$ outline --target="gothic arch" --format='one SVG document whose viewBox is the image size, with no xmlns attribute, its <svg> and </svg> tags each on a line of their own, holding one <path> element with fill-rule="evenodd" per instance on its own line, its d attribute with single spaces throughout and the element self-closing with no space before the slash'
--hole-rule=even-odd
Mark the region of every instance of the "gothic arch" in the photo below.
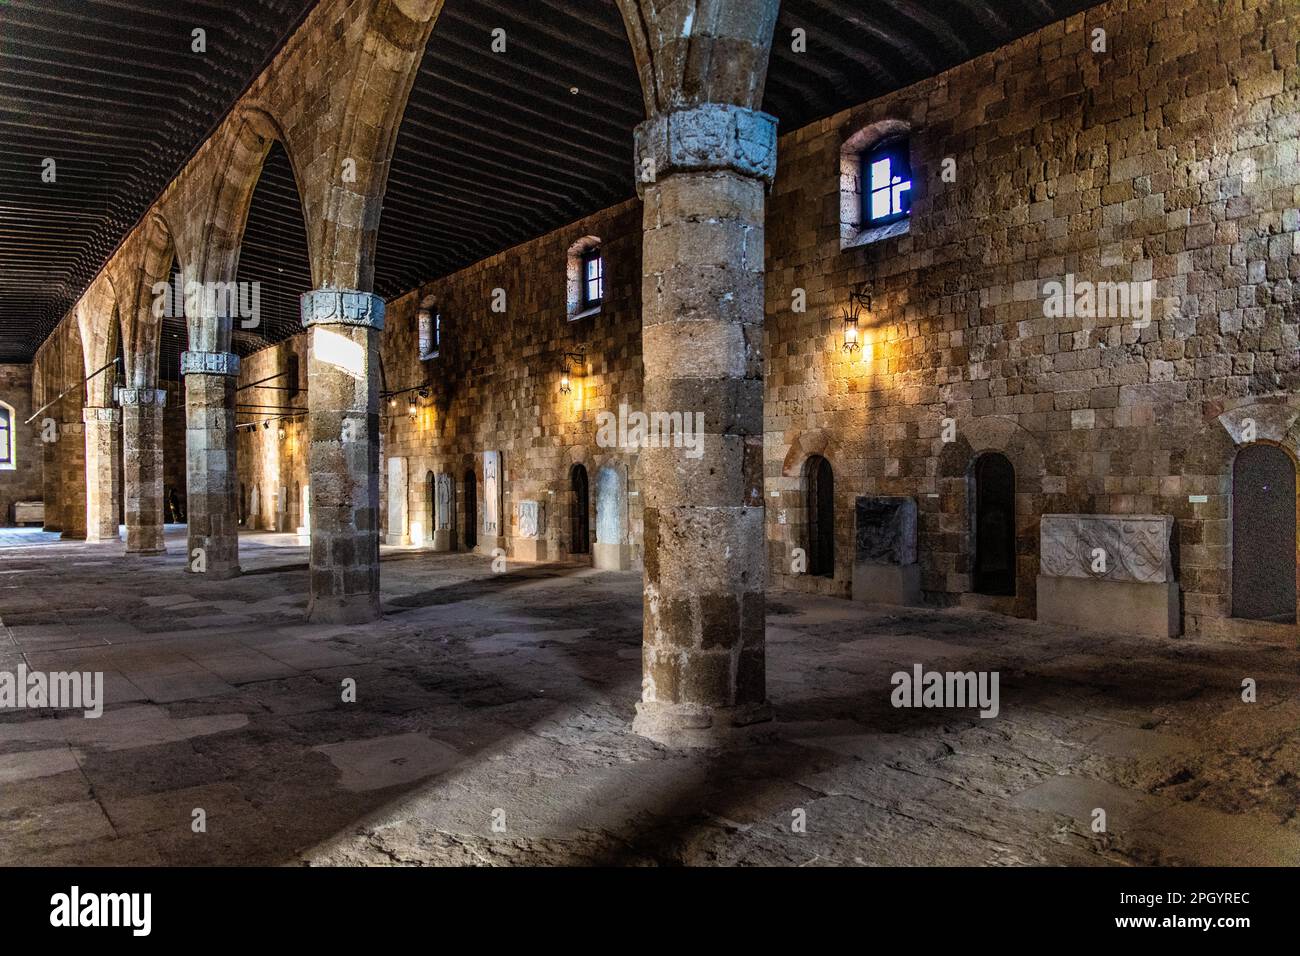
<svg viewBox="0 0 1300 956">
<path fill-rule="evenodd" d="M 237 281 L 241 248 L 254 193 L 261 176 L 265 161 L 274 144 L 278 142 L 284 150 L 293 174 L 306 229 L 313 284 L 319 284 L 318 259 L 312 240 L 314 233 L 311 208 L 303 189 L 304 178 L 298 155 L 281 125 L 269 111 L 260 106 L 245 106 L 229 122 L 224 142 L 219 146 L 224 155 L 219 179 L 210 201 L 198 241 L 199 250 L 193 271 L 186 273 L 186 279 L 201 282 L 229 283 Z M 203 315 L 188 316 L 190 343 L 195 350 L 223 352 L 231 349 L 232 317 L 228 315 Z"/>
</svg>

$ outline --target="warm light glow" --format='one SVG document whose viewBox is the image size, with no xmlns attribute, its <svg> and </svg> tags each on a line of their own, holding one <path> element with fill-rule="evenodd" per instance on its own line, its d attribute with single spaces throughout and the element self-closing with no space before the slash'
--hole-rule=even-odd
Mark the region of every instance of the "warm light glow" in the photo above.
<svg viewBox="0 0 1300 956">
<path fill-rule="evenodd" d="M 844 339 L 843 350 L 850 353 L 859 349 L 858 336 L 858 331 L 856 320 L 851 318 L 846 318 L 844 328 Z"/>
<path fill-rule="evenodd" d="M 324 327 L 317 326 L 312 329 L 311 349 L 315 360 L 335 367 L 354 378 L 364 378 L 365 352 L 361 345 L 342 335 Z"/>
</svg>

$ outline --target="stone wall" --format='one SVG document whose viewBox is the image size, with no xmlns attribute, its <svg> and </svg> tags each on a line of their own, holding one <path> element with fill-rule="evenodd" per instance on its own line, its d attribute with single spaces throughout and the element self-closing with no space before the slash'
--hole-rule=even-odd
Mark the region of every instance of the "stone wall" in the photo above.
<svg viewBox="0 0 1300 956">
<path fill-rule="evenodd" d="M 482 496 L 482 451 L 501 451 L 504 477 L 503 537 L 515 538 L 518 501 L 537 500 L 544 506 L 547 553 L 561 558 L 570 552 L 570 472 L 575 463 L 586 467 L 590 490 L 590 528 L 596 531 L 597 474 L 610 464 L 626 475 L 627 505 L 626 531 L 639 567 L 643 537 L 637 450 L 598 445 L 598 412 L 641 408 L 640 267 L 640 203 L 630 201 L 429 284 L 389 304 L 381 348 L 386 385 L 390 392 L 428 384 L 427 399 L 413 391 L 396 397 L 397 407 L 384 406 L 383 455 L 408 458 L 408 514 L 418 519 L 427 510 L 425 484 L 429 472 L 455 475 L 458 518 L 464 518 L 463 475 L 472 468 Z M 605 296 L 599 313 L 568 320 L 567 253 L 570 246 L 587 235 L 600 238 L 605 267 Z M 442 343 L 437 359 L 419 360 L 417 312 L 423 301 L 442 316 Z M 564 353 L 583 353 L 583 361 L 574 363 L 569 394 L 560 393 Z M 495 289 L 504 291 L 505 312 L 492 311 Z M 416 416 L 411 418 L 409 398 L 417 397 Z M 386 535 L 388 508 L 380 508 Z"/>
<path fill-rule="evenodd" d="M 0 401 L 11 408 L 12 439 L 14 446 L 13 467 L 0 467 L 0 523 L 11 525 L 14 518 L 13 504 L 17 501 L 40 501 L 43 497 L 42 486 L 44 447 L 40 440 L 39 423 L 23 424 L 33 411 L 32 365 L 0 365 Z"/>
<path fill-rule="evenodd" d="M 163 456 L 164 514 L 167 514 L 168 497 L 171 490 L 175 489 L 182 504 L 185 500 L 187 483 L 186 468 L 186 430 L 185 391 L 183 383 L 167 380 L 160 380 L 159 385 L 167 394 L 163 423 Z"/>
<path fill-rule="evenodd" d="M 1186 629 L 1226 628 L 1230 609 L 1231 470 L 1237 448 L 1255 439 L 1298 450 L 1300 351 L 1293 283 L 1300 274 L 1300 80 L 1297 9 L 1282 2 L 1115 0 L 912 87 L 783 135 L 767 215 L 764 455 L 769 567 L 774 585 L 848 596 L 853 556 L 853 502 L 860 495 L 914 496 L 919 506 L 918 555 L 925 599 L 933 604 L 972 603 L 1027 616 L 1034 614 L 1040 514 L 1169 514 L 1175 518 Z M 640 566 L 642 554 L 641 464 L 633 450 L 598 447 L 595 414 L 641 404 L 640 204 L 633 200 L 429 284 L 389 303 L 382 347 L 386 391 L 404 391 L 384 410 L 381 483 L 388 481 L 387 457 L 406 458 L 405 527 L 388 529 L 388 499 L 379 510 L 389 541 L 427 520 L 426 475 L 455 475 L 458 519 L 464 518 L 463 475 L 472 468 L 481 495 L 482 451 L 502 452 L 507 540 L 523 499 L 545 503 L 548 553 L 567 555 L 569 467 L 585 463 L 594 493 L 598 467 L 611 462 L 628 470 L 628 532 Z M 873 242 L 855 240 L 843 223 L 843 155 L 878 134 L 910 131 L 914 210 L 908 224 Z M 972 595 L 971 464 L 989 450 L 1004 454 L 1015 468 L 1016 594 L 1005 598 Z M 803 469 L 812 455 L 827 458 L 835 471 L 835 572 L 827 578 L 792 573 L 793 549 L 807 544 Z M 307 481 L 295 424 L 282 442 L 277 429 L 239 432 L 241 482 L 261 485 L 259 527 L 274 525 L 274 482 Z M 1126 315 L 1051 316 L 1045 306 L 1047 282 L 1154 283 L 1150 322 Z M 565 261 L 570 245 L 588 235 L 601 236 L 607 260 L 607 302 L 599 314 L 569 323 Z M 871 292 L 858 352 L 845 353 L 838 315 L 854 290 Z M 277 370 L 292 348 L 305 366 L 302 337 L 246 360 L 241 385 Z M 417 316 L 422 303 L 441 313 L 443 342 L 437 358 L 421 360 Z M 559 394 L 560 359 L 582 347 L 586 357 L 569 396 Z M 492 311 L 496 289 L 504 290 L 505 312 Z"/>
<path fill-rule="evenodd" d="M 310 486 L 307 468 L 306 415 L 306 334 L 301 335 L 250 356 L 241 363 L 237 401 L 240 407 L 237 419 L 237 456 L 243 529 L 294 532 L 302 522 L 302 489 Z M 297 395 L 280 389 L 292 386 L 288 373 L 295 367 L 290 359 L 296 359 L 297 383 L 301 390 Z M 255 488 L 257 512 L 252 512 Z M 253 386 L 260 381 L 267 387 Z"/>
<path fill-rule="evenodd" d="M 1238 419 L 1252 418 L 1261 438 L 1295 447 L 1293 426 L 1300 411 L 1300 313 L 1292 290 L 1300 271 L 1300 71 L 1297 67 L 1298 7 L 1285 3 L 1117 1 L 1054 25 L 942 75 L 783 136 L 768 217 L 766 438 L 769 554 L 774 585 L 847 595 L 851 577 L 853 500 L 858 495 L 911 495 L 921 506 L 919 552 L 927 600 L 949 605 L 971 590 L 971 525 L 968 472 L 977 452 L 1000 450 L 1016 468 L 1017 594 L 985 603 L 1032 616 L 1041 513 L 1170 514 L 1177 518 L 1187 627 L 1208 626 L 1228 615 L 1230 479 Z M 914 208 L 906 234 L 842 250 L 839 184 L 842 144 L 868 127 L 897 130 L 909 126 Z M 1122 318 L 1050 318 L 1044 314 L 1044 284 L 1070 275 L 1083 282 L 1154 280 L 1158 297 L 1149 327 Z M 835 577 L 815 578 L 791 574 L 792 550 L 804 540 L 802 467 L 816 453 L 834 465 L 837 518 Z M 874 309 L 862 322 L 863 350 L 847 355 L 837 314 L 853 290 L 867 287 Z M 793 311 L 795 289 L 807 290 L 807 312 Z M 1097 28 L 1105 30 L 1106 52 L 1093 52 Z M 955 181 L 944 181 L 944 160 L 952 158 Z"/>
</svg>

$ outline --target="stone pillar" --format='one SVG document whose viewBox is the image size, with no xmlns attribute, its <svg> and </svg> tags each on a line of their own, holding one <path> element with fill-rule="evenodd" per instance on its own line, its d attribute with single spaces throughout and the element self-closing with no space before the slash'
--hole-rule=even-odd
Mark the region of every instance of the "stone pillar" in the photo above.
<svg viewBox="0 0 1300 956">
<path fill-rule="evenodd" d="M 735 735 L 735 729 L 771 717 L 765 690 L 763 430 L 764 196 L 775 172 L 775 119 L 757 110 L 707 103 L 656 116 L 637 127 L 638 190 L 643 194 L 643 338 L 645 411 L 679 413 L 702 426 L 702 444 L 697 450 L 667 442 L 641 451 L 645 489 L 645 546 L 643 691 L 634 726 L 638 733 L 672 745 L 707 745 Z"/>
<path fill-rule="evenodd" d="M 183 353 L 181 365 L 186 387 L 186 445 L 188 548 L 187 570 L 219 578 L 228 578 L 239 574 L 238 551 L 238 489 L 236 427 L 236 385 L 240 365 L 238 356 L 232 353 L 187 351 Z"/>
<path fill-rule="evenodd" d="M 87 484 L 85 427 L 83 422 L 64 422 L 59 424 L 58 434 L 60 473 L 60 498 L 61 504 L 62 538 L 80 540 L 87 537 Z"/>
<path fill-rule="evenodd" d="M 43 530 L 47 532 L 62 531 L 62 517 L 63 505 L 61 463 L 58 440 L 46 440 L 43 433 L 42 439 L 43 457 L 43 483 L 42 487 L 44 508 L 44 517 Z"/>
<path fill-rule="evenodd" d="M 121 418 L 120 409 L 108 407 L 88 406 L 83 409 L 87 490 L 87 514 L 86 537 L 89 542 L 119 541 L 118 505 L 115 495 L 116 487 L 114 468 Z"/>
<path fill-rule="evenodd" d="M 310 496 L 310 584 L 309 619 L 314 622 L 361 623 L 380 617 L 379 590 L 379 339 L 383 327 L 384 301 L 371 293 L 329 289 L 305 293 L 300 300 L 303 323 L 308 330 L 308 417 Z"/>
<path fill-rule="evenodd" d="M 126 535 L 126 550 L 128 554 L 153 555 L 166 553 L 163 535 L 163 417 L 166 395 L 164 390 L 145 388 L 124 388 L 119 390 L 123 428 L 124 488 Z"/>
</svg>

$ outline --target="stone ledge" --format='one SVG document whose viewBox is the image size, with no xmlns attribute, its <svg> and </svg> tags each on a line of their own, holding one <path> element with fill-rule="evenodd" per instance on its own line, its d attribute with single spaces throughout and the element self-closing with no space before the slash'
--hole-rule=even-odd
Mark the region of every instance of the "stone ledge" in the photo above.
<svg viewBox="0 0 1300 956">
<path fill-rule="evenodd" d="M 385 301 L 373 293 L 348 290 L 322 289 L 302 294 L 300 298 L 301 317 L 304 328 L 309 328 L 315 325 L 342 325 L 382 330 L 384 326 Z"/>
<path fill-rule="evenodd" d="M 777 118 L 759 111 L 725 104 L 707 103 L 700 106 L 657 115 L 638 125 L 635 131 L 635 178 L 639 195 L 643 195 L 646 185 L 680 172 L 728 171 L 763 180 L 770 188 L 775 176 Z"/>
<path fill-rule="evenodd" d="M 1143 583 L 1132 581 L 1115 581 L 1039 575 L 1037 579 L 1037 619 L 1039 623 L 1075 627 L 1085 631 L 1142 636 L 1175 637 L 1181 633 L 1180 592 L 1177 582 Z"/>
</svg>

